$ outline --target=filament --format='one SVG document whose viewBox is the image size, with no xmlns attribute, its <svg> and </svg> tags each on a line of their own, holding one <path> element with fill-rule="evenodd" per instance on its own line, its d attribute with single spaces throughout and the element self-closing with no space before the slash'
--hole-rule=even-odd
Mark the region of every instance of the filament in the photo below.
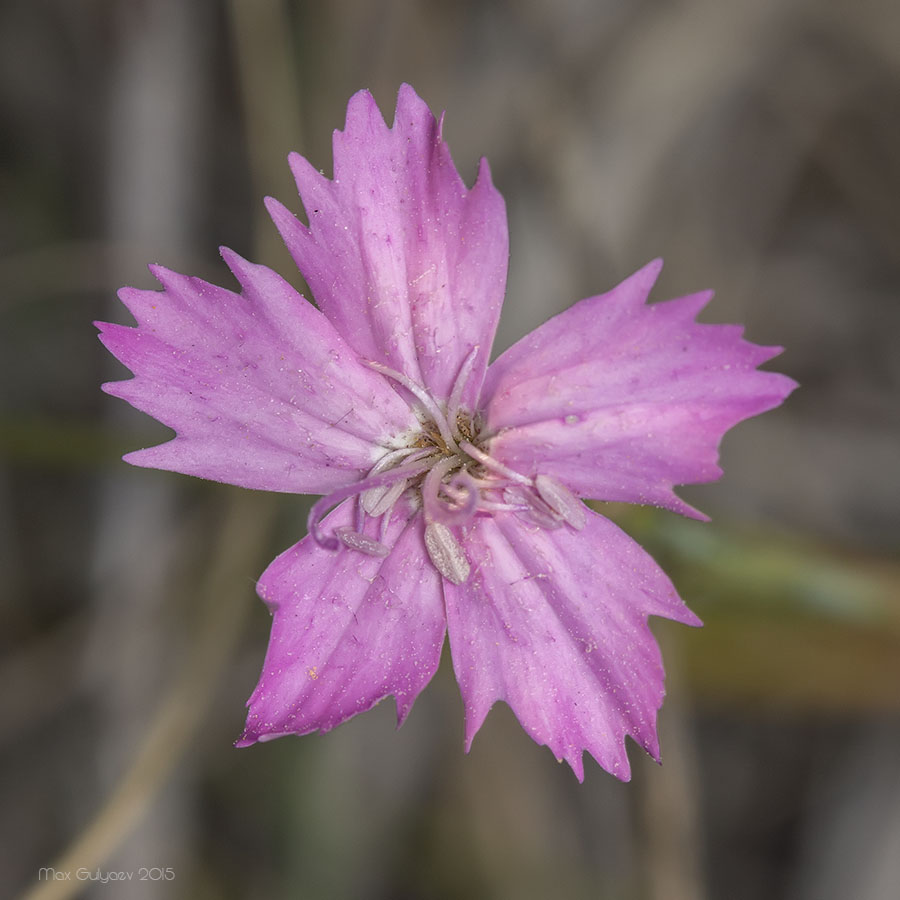
<svg viewBox="0 0 900 900">
<path fill-rule="evenodd" d="M 480 346 L 475 344 L 461 366 L 453 386 L 448 403 L 448 410 L 447 417 L 452 427 L 456 428 L 456 423 L 463 392 L 473 369 L 475 360 Z"/>
<path fill-rule="evenodd" d="M 429 469 L 429 463 L 419 463 L 395 468 L 386 472 L 369 476 L 322 497 L 313 505 L 308 518 L 308 531 L 315 541 L 326 550 L 337 550 L 341 544 L 336 537 L 325 535 L 320 526 L 321 521 L 329 510 L 343 500 L 370 489 L 390 485 L 397 481 L 413 478 Z"/>
<path fill-rule="evenodd" d="M 446 445 L 455 454 L 459 449 L 453 436 L 445 416 L 436 402 L 425 389 L 410 379 L 406 375 L 374 361 L 362 360 L 366 365 L 382 374 L 395 380 L 408 390 L 421 402 L 439 430 L 440 434 Z"/>
<path fill-rule="evenodd" d="M 468 441 L 460 442 L 460 447 L 463 451 L 486 467 L 498 472 L 515 481 L 528 486 L 532 486 L 532 480 L 508 467 L 504 464 L 490 456 Z"/>
</svg>

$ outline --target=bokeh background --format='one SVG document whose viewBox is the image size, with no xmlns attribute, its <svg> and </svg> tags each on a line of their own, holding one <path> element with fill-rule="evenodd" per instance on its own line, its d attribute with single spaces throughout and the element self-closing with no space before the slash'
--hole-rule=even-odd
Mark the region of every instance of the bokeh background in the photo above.
<svg viewBox="0 0 900 900">
<path fill-rule="evenodd" d="M 351 898 L 389 900 L 596 898 L 614 900 L 896 900 L 900 895 L 900 437 L 900 7 L 890 0 L 429 0 L 293 0 L 5 0 L 0 6 L 0 653 L 0 893 L 38 898 Z M 659 768 L 631 746 L 635 780 L 623 786 L 589 760 L 584 786 L 527 738 L 505 706 L 495 708 L 467 757 L 462 753 L 463 709 L 446 660 L 399 733 L 390 702 L 328 734 L 232 750 L 262 660 L 270 620 L 253 587 L 265 564 L 304 533 L 306 499 L 263 495 L 121 464 L 121 453 L 166 439 L 166 429 L 99 391 L 99 383 L 126 375 L 96 342 L 91 320 L 131 321 L 113 294 L 119 285 L 155 286 L 144 265 L 154 261 L 234 287 L 215 249 L 223 243 L 301 283 L 261 204 L 269 193 L 300 209 L 284 157 L 294 148 L 330 172 L 330 137 L 352 92 L 368 86 L 390 119 L 400 82 L 409 80 L 436 111 L 447 109 L 445 134 L 467 182 L 485 154 L 510 210 L 511 273 L 498 350 L 578 298 L 605 290 L 655 255 L 668 260 L 656 298 L 716 287 L 706 321 L 745 322 L 749 339 L 788 348 L 772 365 L 803 385 L 782 409 L 740 426 L 723 441 L 724 480 L 683 494 L 714 517 L 705 525 L 651 509 L 605 509 L 654 553 L 707 626 L 701 631 L 655 622 L 667 661 L 669 696 L 660 720 L 664 765 Z M 105 873 L 149 869 L 155 881 L 39 883 L 40 866 Z"/>
</svg>

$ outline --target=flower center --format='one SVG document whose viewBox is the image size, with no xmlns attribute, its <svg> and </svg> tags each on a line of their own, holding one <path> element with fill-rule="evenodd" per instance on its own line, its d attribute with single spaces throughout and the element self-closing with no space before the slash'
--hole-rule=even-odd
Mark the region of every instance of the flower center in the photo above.
<svg viewBox="0 0 900 900">
<path fill-rule="evenodd" d="M 475 346 L 463 364 L 446 405 L 439 402 L 422 387 L 403 374 L 378 363 L 367 362 L 370 367 L 398 383 L 411 395 L 409 401 L 421 424 L 385 450 L 366 477 L 319 500 L 310 512 L 309 533 L 325 549 L 336 550 L 343 546 L 373 556 L 386 556 L 390 551 L 384 540 L 392 511 L 401 498 L 424 514 L 426 550 L 436 570 L 456 585 L 467 580 L 471 566 L 452 528 L 468 523 L 475 515 L 518 514 L 541 528 L 558 528 L 565 524 L 580 530 L 585 524 L 584 505 L 559 482 L 544 473 L 531 477 L 512 469 L 490 454 L 490 436 L 484 434 L 480 415 L 462 407 L 461 400 L 477 351 Z M 324 514 L 338 502 L 355 496 L 356 510 L 354 526 L 344 526 L 327 536 L 319 525 Z"/>
</svg>

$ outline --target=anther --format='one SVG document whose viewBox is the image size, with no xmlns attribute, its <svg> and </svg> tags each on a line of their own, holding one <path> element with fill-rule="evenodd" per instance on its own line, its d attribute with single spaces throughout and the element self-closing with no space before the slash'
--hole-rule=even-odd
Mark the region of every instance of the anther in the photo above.
<svg viewBox="0 0 900 900">
<path fill-rule="evenodd" d="M 586 523 L 586 513 L 584 504 L 567 488 L 557 480 L 549 476 L 541 474 L 535 478 L 535 487 L 542 500 L 569 525 L 576 530 L 582 530 Z"/>
<path fill-rule="evenodd" d="M 338 489 L 327 495 L 322 497 L 313 505 L 308 518 L 308 531 L 316 542 L 325 549 L 333 551 L 339 549 L 340 542 L 332 536 L 326 535 L 321 528 L 321 521 L 329 510 L 343 500 L 361 494 L 370 489 L 391 485 L 398 481 L 402 481 L 414 478 L 429 469 L 429 464 L 421 462 L 398 467 L 386 472 L 364 478 L 357 482 Z"/>
<path fill-rule="evenodd" d="M 385 557 L 389 554 L 390 550 L 386 545 L 359 532 L 348 526 L 344 526 L 335 529 L 335 534 L 340 541 L 350 548 L 371 556 L 380 557 Z"/>
<path fill-rule="evenodd" d="M 425 526 L 424 539 L 427 551 L 432 562 L 440 574 L 456 585 L 464 583 L 468 578 L 470 571 L 470 565 L 461 547 L 448 527 L 438 522 L 431 522 Z"/>
</svg>

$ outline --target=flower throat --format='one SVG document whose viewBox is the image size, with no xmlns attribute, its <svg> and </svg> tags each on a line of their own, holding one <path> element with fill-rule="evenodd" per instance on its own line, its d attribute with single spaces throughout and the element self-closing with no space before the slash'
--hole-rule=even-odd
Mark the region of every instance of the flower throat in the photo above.
<svg viewBox="0 0 900 900">
<path fill-rule="evenodd" d="M 527 476 L 512 469 L 490 454 L 490 435 L 484 434 L 481 416 L 462 407 L 461 399 L 479 349 L 475 346 L 464 361 L 444 408 L 427 390 L 396 370 L 370 360 L 366 365 L 405 388 L 412 397 L 410 403 L 421 425 L 403 436 L 379 458 L 365 477 L 320 499 L 310 511 L 309 532 L 319 545 L 334 552 L 343 546 L 371 556 L 387 556 L 391 549 L 383 542 L 394 506 L 404 497 L 415 509 L 421 509 L 425 518 L 424 542 L 431 561 L 439 573 L 456 585 L 468 580 L 470 564 L 452 528 L 470 522 L 475 515 L 518 514 L 540 528 L 557 528 L 565 524 L 578 530 L 585 526 L 584 506 L 566 487 L 548 475 Z M 321 529 L 322 517 L 337 503 L 356 496 L 355 525 L 339 527 L 330 536 Z M 377 519 L 376 536 L 366 533 L 367 521 Z"/>
</svg>

